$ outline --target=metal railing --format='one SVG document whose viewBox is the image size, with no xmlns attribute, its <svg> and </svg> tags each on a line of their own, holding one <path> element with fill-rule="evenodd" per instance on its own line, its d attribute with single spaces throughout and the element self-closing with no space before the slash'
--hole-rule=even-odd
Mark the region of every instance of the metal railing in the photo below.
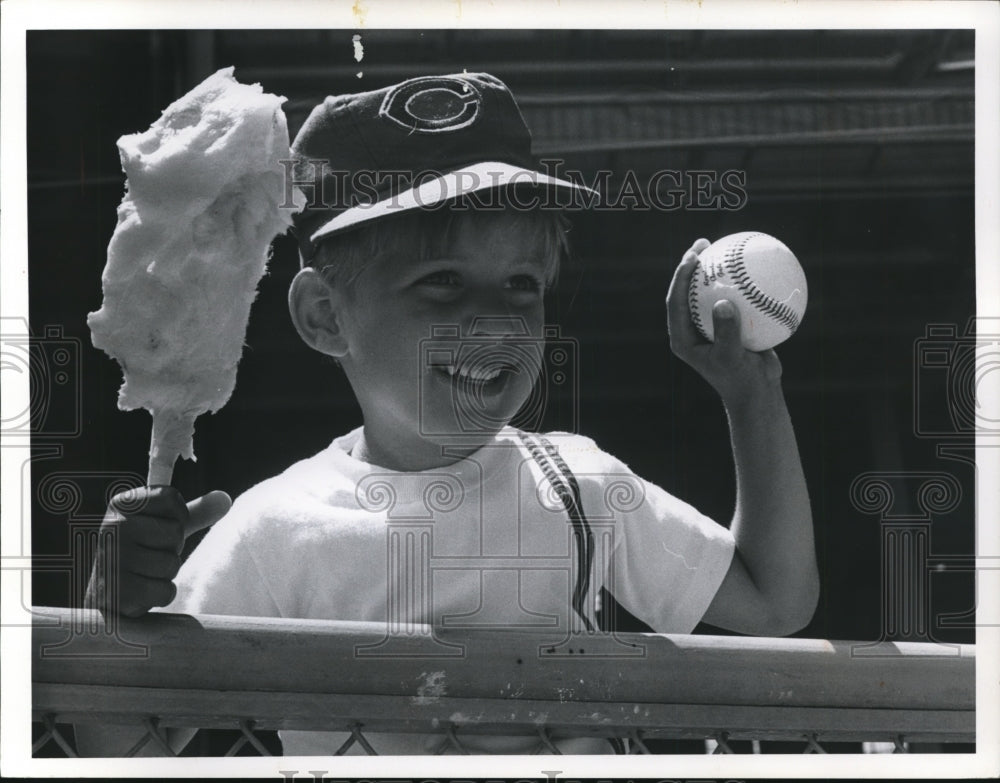
<svg viewBox="0 0 1000 783">
<path fill-rule="evenodd" d="M 619 753 L 654 753 L 657 739 L 709 739 L 716 752 L 733 752 L 741 740 L 799 742 L 803 752 L 824 752 L 826 742 L 884 742 L 904 753 L 918 743 L 971 743 L 975 741 L 975 646 L 900 642 L 868 644 L 824 640 L 640 634 L 593 634 L 548 638 L 536 631 L 431 629 L 420 625 L 389 636 L 384 625 L 265 618 L 152 614 L 140 620 L 103 621 L 98 612 L 36 607 L 33 634 L 33 717 L 40 725 L 33 752 L 76 754 L 69 725 L 95 723 L 142 726 L 141 737 L 124 755 L 155 749 L 171 755 L 166 728 L 236 729 L 239 734 L 226 756 L 242 749 L 270 753 L 256 731 L 291 730 L 346 732 L 340 752 L 375 751 L 369 739 L 377 732 L 415 732 L 440 734 L 439 752 L 466 752 L 468 738 L 484 734 L 533 736 L 536 752 L 557 752 L 564 737 L 610 737 Z"/>
</svg>

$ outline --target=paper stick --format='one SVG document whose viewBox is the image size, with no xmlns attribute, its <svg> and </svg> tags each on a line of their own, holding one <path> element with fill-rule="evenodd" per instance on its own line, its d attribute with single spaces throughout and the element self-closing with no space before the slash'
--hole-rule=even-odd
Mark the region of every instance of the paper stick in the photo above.
<svg viewBox="0 0 1000 783">
<path fill-rule="evenodd" d="M 154 457 L 155 447 L 151 442 L 150 456 L 148 468 L 147 486 L 151 487 L 156 486 L 167 485 L 171 484 L 173 467 L 177 457 L 166 458 L 162 454 Z"/>
</svg>

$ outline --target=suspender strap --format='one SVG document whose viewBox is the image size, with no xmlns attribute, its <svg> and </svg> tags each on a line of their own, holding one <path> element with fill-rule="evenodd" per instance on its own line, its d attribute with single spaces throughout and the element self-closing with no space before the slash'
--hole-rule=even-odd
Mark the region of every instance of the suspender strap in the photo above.
<svg viewBox="0 0 1000 783">
<path fill-rule="evenodd" d="M 572 598 L 572 607 L 581 619 L 588 631 L 594 631 L 593 625 L 586 615 L 584 604 L 589 589 L 594 550 L 593 535 L 583 510 L 577 479 L 559 453 L 557 447 L 544 437 L 518 431 L 519 437 L 554 489 L 569 517 L 577 547 L 577 573 Z"/>
</svg>

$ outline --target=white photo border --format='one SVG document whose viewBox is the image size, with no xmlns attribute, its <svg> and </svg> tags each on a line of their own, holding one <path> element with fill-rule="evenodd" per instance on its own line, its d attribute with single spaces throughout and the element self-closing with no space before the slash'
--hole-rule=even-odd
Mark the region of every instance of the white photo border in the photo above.
<svg viewBox="0 0 1000 783">
<path fill-rule="evenodd" d="M 922 2 L 867 0 L 853 2 L 672 0 L 607 3 L 566 0 L 495 3 L 491 0 L 439 0 L 408 4 L 402 0 L 365 0 L 333 2 L 261 0 L 240 3 L 246 13 L 233 13 L 234 3 L 223 0 L 107 0 L 101 1 L 7 0 L 1 5 L 2 65 L 0 235 L 2 317 L 28 319 L 25 91 L 25 31 L 34 29 L 187 28 L 362 28 L 645 28 L 809 29 L 814 28 L 974 28 L 976 32 L 976 268 L 978 314 L 1000 316 L 1000 243 L 996 224 L 1000 206 L 1000 138 L 998 134 L 1000 67 L 1000 5 L 978 2 Z M 719 756 L 497 757 L 374 758 L 88 759 L 31 759 L 30 754 L 30 627 L 2 627 L 2 729 L 0 760 L 3 776 L 138 776 L 261 777 L 282 780 L 280 770 L 299 769 L 299 779 L 312 779 L 305 770 L 327 768 L 329 778 L 378 777 L 437 779 L 463 776 L 544 779 L 546 770 L 557 771 L 559 779 L 606 777 L 690 778 L 821 777 L 974 777 L 998 774 L 1000 725 L 1000 571 L 983 571 L 979 576 L 977 647 L 977 752 L 973 755 L 927 755 L 813 756 Z M 977 554 L 1000 557 L 1000 482 L 986 478 L 1000 476 L 1000 453 L 982 442 L 977 446 Z M 22 444 L 3 439 L 2 481 L 4 558 L 22 554 L 11 548 L 22 527 Z M 3 570 L 3 619 L 30 602 L 30 584 L 21 585 L 21 571 Z M 26 394 L 28 378 L 10 379 L 4 376 L 4 394 Z"/>
</svg>

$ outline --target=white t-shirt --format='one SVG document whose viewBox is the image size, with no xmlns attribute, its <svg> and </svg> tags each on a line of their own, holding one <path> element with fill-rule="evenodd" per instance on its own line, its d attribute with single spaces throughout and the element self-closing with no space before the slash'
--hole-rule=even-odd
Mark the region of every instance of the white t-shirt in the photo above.
<svg viewBox="0 0 1000 783">
<path fill-rule="evenodd" d="M 603 585 L 620 604 L 659 633 L 689 633 L 700 620 L 728 570 L 735 547 L 730 532 L 655 485 L 641 479 L 588 438 L 560 433 L 545 435 L 574 475 L 593 546 L 589 559 L 567 509 L 526 444 L 538 439 L 506 427 L 485 447 L 449 466 L 418 472 L 391 471 L 350 457 L 361 428 L 241 495 L 229 513 L 213 527 L 180 569 L 172 612 L 397 623 L 412 622 L 451 627 L 545 627 L 556 633 L 596 626 L 595 603 Z M 344 742 L 348 734 L 287 731 L 281 733 L 285 755 L 330 755 Z M 433 753 L 442 735 L 365 734 L 378 752 L 390 754 Z M 466 743 L 482 752 L 521 752 L 534 741 L 482 736 Z M 605 740 L 587 739 L 565 743 L 562 752 L 607 753 Z M 400 557 L 409 557 L 415 568 L 399 568 Z M 403 602 L 386 599 L 402 591 L 410 598 Z M 389 607 L 406 605 L 405 618 Z"/>
</svg>

